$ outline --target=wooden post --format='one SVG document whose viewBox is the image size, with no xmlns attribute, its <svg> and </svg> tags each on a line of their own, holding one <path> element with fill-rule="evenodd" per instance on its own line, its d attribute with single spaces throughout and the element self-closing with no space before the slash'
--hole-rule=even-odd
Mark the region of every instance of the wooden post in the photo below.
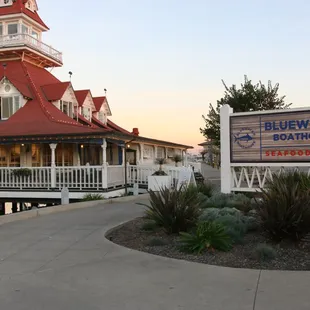
<svg viewBox="0 0 310 310">
<path fill-rule="evenodd" d="M 56 186 L 56 167 L 55 156 L 55 152 L 57 145 L 58 144 L 50 144 L 51 154 L 51 188 L 55 188 Z"/>
</svg>

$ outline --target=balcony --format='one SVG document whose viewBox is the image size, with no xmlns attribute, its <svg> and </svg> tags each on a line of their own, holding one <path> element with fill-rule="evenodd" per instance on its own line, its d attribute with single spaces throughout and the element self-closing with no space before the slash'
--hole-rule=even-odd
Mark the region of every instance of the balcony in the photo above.
<svg viewBox="0 0 310 310">
<path fill-rule="evenodd" d="M 27 47 L 40 53 L 46 56 L 55 61 L 59 64 L 62 64 L 62 53 L 58 51 L 50 46 L 35 38 L 28 34 L 14 34 L 12 35 L 4 35 L 0 36 L 0 49 L 5 49 L 3 48 L 9 49 L 23 47 Z"/>
</svg>

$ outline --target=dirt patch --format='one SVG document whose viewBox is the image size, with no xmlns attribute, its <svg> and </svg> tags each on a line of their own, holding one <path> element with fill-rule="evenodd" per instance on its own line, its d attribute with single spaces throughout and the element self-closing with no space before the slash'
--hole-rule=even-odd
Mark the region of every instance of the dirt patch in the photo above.
<svg viewBox="0 0 310 310">
<path fill-rule="evenodd" d="M 251 233 L 246 235 L 242 244 L 235 245 L 231 251 L 227 252 L 205 252 L 199 255 L 188 254 L 180 251 L 178 245 L 178 236 L 167 236 L 164 231 L 160 229 L 153 231 L 145 231 L 141 229 L 145 221 L 142 217 L 128 222 L 111 232 L 107 237 L 110 240 L 115 243 L 129 248 L 162 256 L 196 262 L 229 267 L 240 268 L 279 270 L 310 270 L 310 245 L 303 246 L 299 246 L 289 243 L 278 245 L 271 244 L 265 235 L 260 232 Z M 255 254 L 255 250 L 258 245 L 264 243 L 272 245 L 276 253 L 275 258 L 267 261 L 258 259 Z"/>
</svg>

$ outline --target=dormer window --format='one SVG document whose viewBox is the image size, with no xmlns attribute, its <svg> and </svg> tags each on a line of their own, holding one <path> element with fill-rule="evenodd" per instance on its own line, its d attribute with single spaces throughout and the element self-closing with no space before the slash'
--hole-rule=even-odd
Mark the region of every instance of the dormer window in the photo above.
<svg viewBox="0 0 310 310">
<path fill-rule="evenodd" d="M 63 112 L 67 115 L 71 117 L 73 117 L 73 104 L 72 102 L 68 102 L 66 101 L 60 100 L 60 110 Z"/>
<path fill-rule="evenodd" d="M 26 8 L 33 12 L 35 11 L 35 6 L 32 0 L 28 0 L 27 5 L 26 3 Z"/>
<path fill-rule="evenodd" d="M 0 0 L 0 7 L 8 6 L 12 5 L 12 0 Z"/>
<path fill-rule="evenodd" d="M 1 113 L 1 119 L 4 120 L 5 120 L 11 117 L 21 106 L 21 97 L 19 96 L 6 96 L 1 98 L 1 107 L 0 105 Z"/>
<path fill-rule="evenodd" d="M 83 115 L 87 120 L 91 120 L 91 108 L 87 107 L 83 107 Z"/>
<path fill-rule="evenodd" d="M 103 123 L 105 123 L 106 119 L 105 121 L 105 113 L 101 111 L 99 113 L 99 120 Z"/>
</svg>

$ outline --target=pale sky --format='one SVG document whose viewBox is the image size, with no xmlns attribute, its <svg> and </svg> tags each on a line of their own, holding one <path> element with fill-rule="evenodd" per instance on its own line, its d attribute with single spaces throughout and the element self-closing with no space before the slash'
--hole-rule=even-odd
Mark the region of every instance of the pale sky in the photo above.
<svg viewBox="0 0 310 310">
<path fill-rule="evenodd" d="M 64 53 L 64 67 L 52 70 L 53 74 L 64 81 L 69 79 L 68 71 L 73 71 L 72 82 L 75 89 L 91 89 L 94 96 L 104 95 L 104 87 L 108 90 L 107 96 L 113 115 L 111 119 L 119 125 L 129 130 L 138 126 L 141 135 L 154 138 L 191 145 L 197 148 L 197 144 L 205 140 L 198 129 L 204 125 L 201 115 L 207 113 L 209 103 L 214 103 L 223 96 L 222 78 L 228 84 L 240 84 L 245 73 L 254 81 L 261 80 L 266 83 L 270 79 L 273 83 L 280 82 L 280 94 L 287 95 L 287 100 L 294 103 L 295 107 L 308 105 L 308 83 L 310 79 L 310 0 L 190 0 L 52 0 L 37 0 L 40 15 L 51 30 L 43 36 L 43 41 Z"/>
</svg>

